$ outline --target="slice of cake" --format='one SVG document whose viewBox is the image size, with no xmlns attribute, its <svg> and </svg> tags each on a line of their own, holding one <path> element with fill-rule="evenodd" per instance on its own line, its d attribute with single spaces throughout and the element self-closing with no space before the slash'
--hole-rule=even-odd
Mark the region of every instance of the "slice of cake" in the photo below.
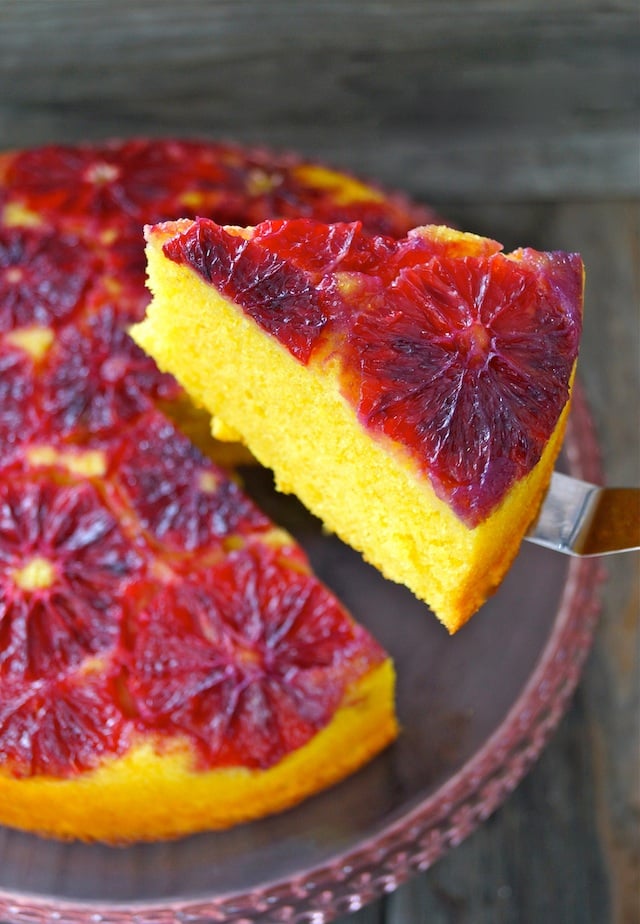
<svg viewBox="0 0 640 924">
<path fill-rule="evenodd" d="M 578 255 L 521 249 L 506 255 L 494 241 L 436 226 L 419 227 L 400 240 L 366 234 L 359 223 L 328 225 L 309 220 L 268 221 L 251 228 L 220 227 L 208 219 L 163 224 L 147 229 L 149 283 L 154 297 L 143 322 L 132 329 L 134 339 L 231 433 L 238 432 L 259 460 L 273 469 L 280 490 L 294 492 L 322 521 L 390 578 L 410 587 L 452 632 L 463 625 L 501 581 L 541 503 L 562 440 L 580 336 L 583 268 Z"/>
</svg>

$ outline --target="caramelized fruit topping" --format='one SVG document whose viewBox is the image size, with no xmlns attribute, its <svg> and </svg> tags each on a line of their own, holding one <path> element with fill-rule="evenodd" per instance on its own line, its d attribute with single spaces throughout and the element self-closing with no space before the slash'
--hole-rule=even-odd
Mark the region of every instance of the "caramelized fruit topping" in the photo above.
<svg viewBox="0 0 640 924">
<path fill-rule="evenodd" d="M 202 759 L 207 763 L 267 768 L 304 743 L 330 719 L 350 683 L 385 657 L 381 649 L 349 618 L 335 599 L 312 575 L 289 568 L 275 550 L 255 546 L 231 553 L 227 559 L 201 573 L 197 583 L 190 581 L 164 587 L 153 594 L 138 616 L 132 655 L 131 691 L 144 725 L 176 733 L 187 730 L 197 740 Z"/>
<path fill-rule="evenodd" d="M 120 460 L 120 478 L 126 494 L 144 529 L 165 546 L 176 552 L 217 548 L 221 540 L 234 533 L 244 534 L 267 531 L 272 523 L 254 505 L 227 473 L 216 467 L 167 421 L 156 413 L 143 419 L 139 427 L 133 431 Z"/>
<path fill-rule="evenodd" d="M 268 765 L 327 721 L 351 678 L 383 657 L 366 633 L 349 623 L 329 594 L 309 576 L 305 554 L 271 525 L 227 475 L 194 449 L 159 410 L 184 405 L 182 390 L 133 344 L 125 328 L 143 316 L 147 302 L 142 225 L 181 215 L 207 214 L 240 226 L 276 216 L 362 219 L 368 230 L 400 235 L 426 217 L 427 211 L 334 174 L 308 170 L 295 158 L 219 144 L 137 140 L 96 145 L 47 147 L 3 155 L 0 182 L 0 765 L 18 775 L 72 776 L 128 749 L 139 728 L 178 733 L 197 744 L 202 760 Z M 272 591 L 288 616 L 285 625 L 270 600 Z"/>
<path fill-rule="evenodd" d="M 353 402 L 364 427 L 407 448 L 438 494 L 468 526 L 475 526 L 494 510 L 511 486 L 535 466 L 568 398 L 571 374 L 577 353 L 581 323 L 582 262 L 577 255 L 521 250 L 507 258 L 495 242 L 438 228 L 417 229 L 403 240 L 370 237 L 359 224 L 328 226 L 312 221 L 266 222 L 241 237 L 201 218 L 163 245 L 168 258 L 187 265 L 231 299 L 303 363 L 308 364 L 319 344 L 326 342 L 341 361 L 345 396 Z"/>
<path fill-rule="evenodd" d="M 88 655 L 93 655 L 112 647 L 119 636 L 122 608 L 119 599 L 126 584 L 141 575 L 144 559 L 123 533 L 113 514 L 102 502 L 96 490 L 88 483 L 71 481 L 60 483 L 44 474 L 28 480 L 15 471 L 11 478 L 0 484 L 0 673 L 40 680 L 78 664 Z"/>
<path fill-rule="evenodd" d="M 0 228 L 0 332 L 22 327 L 56 325 L 69 319 L 77 308 L 95 270 L 95 265 L 90 253 L 79 246 L 78 238 L 37 229 L 13 228 Z"/>
</svg>

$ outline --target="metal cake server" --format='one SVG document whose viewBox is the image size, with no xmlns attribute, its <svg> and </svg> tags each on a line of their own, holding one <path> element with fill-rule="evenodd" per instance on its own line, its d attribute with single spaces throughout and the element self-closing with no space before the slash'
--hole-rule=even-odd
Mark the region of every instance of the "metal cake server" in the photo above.
<svg viewBox="0 0 640 924">
<path fill-rule="evenodd" d="M 640 549 L 640 488 L 620 488 L 600 487 L 554 471 L 549 489 L 537 520 L 526 537 L 529 541 L 570 555 L 585 556 L 601 555 Z"/>
</svg>

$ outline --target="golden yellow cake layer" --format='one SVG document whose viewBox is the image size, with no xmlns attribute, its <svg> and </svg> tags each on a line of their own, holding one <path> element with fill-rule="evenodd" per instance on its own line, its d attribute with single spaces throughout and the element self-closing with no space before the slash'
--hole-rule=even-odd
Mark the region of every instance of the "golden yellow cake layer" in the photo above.
<svg viewBox="0 0 640 924">
<path fill-rule="evenodd" d="M 279 490 L 296 494 L 325 524 L 391 580 L 407 585 L 417 597 L 426 601 L 450 633 L 459 629 L 502 581 L 543 498 L 561 445 L 569 407 L 567 403 L 536 467 L 515 485 L 497 509 L 472 530 L 434 492 L 409 453 L 384 438 L 372 439 L 357 419 L 355 409 L 342 397 L 337 365 L 329 356 L 301 365 L 281 343 L 269 336 L 236 305 L 189 268 L 164 258 L 162 243 L 190 224 L 183 221 L 162 226 L 151 232 L 147 249 L 149 285 L 153 295 L 146 319 L 132 329 L 132 336 L 160 365 L 178 379 L 196 403 L 208 409 L 231 432 L 239 433 L 257 459 L 274 471 Z"/>
<path fill-rule="evenodd" d="M 40 775 L 17 779 L 0 768 L 0 823 L 58 838 L 119 843 L 165 839 L 205 830 L 222 829 L 294 806 L 307 797 L 335 783 L 361 767 L 398 735 L 394 712 L 394 670 L 388 659 L 352 685 L 330 723 L 306 744 L 269 769 L 223 768 L 204 770 L 196 766 L 194 755 L 184 740 L 138 743 L 125 756 L 108 760 L 96 770 L 65 779 Z"/>
</svg>

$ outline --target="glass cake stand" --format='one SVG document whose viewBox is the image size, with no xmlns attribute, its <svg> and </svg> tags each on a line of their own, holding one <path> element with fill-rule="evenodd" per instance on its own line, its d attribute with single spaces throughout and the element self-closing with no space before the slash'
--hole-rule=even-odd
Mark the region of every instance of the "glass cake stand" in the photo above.
<svg viewBox="0 0 640 924">
<path fill-rule="evenodd" d="M 0 827 L 0 921 L 111 924 L 130 921 L 140 924 L 224 922 L 324 922 L 360 907 L 429 865 L 458 843 L 495 810 L 530 768 L 563 714 L 590 647 L 597 614 L 597 591 L 602 571 L 595 560 L 571 559 L 526 543 L 501 588 L 468 625 L 452 638 L 407 590 L 385 580 L 336 539 L 323 534 L 318 523 L 294 499 L 274 493 L 267 472 L 246 469 L 246 486 L 267 512 L 302 541 L 317 572 L 383 644 L 395 660 L 398 675 L 397 708 L 403 731 L 395 744 L 352 778 L 280 815 L 223 832 L 199 835 L 172 842 L 118 848 L 54 842 Z M 597 447 L 583 394 L 577 387 L 561 464 L 566 472 L 596 483 L 601 480 Z"/>
</svg>

